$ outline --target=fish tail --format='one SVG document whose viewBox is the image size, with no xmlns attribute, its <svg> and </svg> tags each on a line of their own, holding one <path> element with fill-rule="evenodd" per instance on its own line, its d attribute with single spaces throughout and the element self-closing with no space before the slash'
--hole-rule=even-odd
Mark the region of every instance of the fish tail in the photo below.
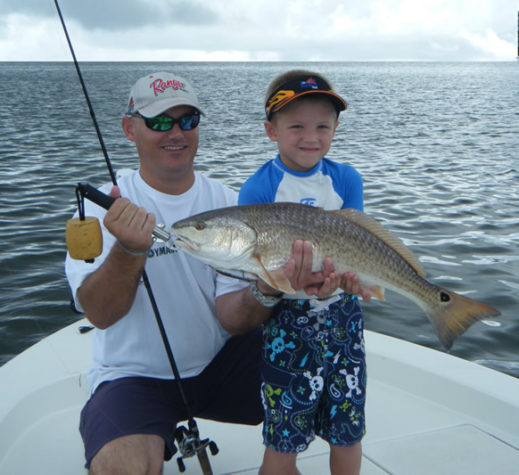
<svg viewBox="0 0 519 475">
<path fill-rule="evenodd" d="M 486 317 L 492 317 L 500 315 L 500 312 L 485 304 L 460 295 L 454 292 L 441 288 L 440 287 L 438 295 L 438 300 L 437 304 L 427 308 L 426 312 L 434 327 L 441 343 L 446 349 L 450 349 L 455 339 L 462 334 L 474 323 Z"/>
</svg>

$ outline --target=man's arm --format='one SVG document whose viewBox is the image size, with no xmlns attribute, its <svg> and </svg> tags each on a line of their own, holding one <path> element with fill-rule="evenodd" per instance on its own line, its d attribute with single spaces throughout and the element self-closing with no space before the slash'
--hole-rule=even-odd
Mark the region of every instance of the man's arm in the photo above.
<svg viewBox="0 0 519 475">
<path fill-rule="evenodd" d="M 216 300 L 216 313 L 222 327 L 229 333 L 233 335 L 243 333 L 260 325 L 268 319 L 272 311 L 272 307 L 266 307 L 261 305 L 253 295 L 250 286 L 241 290 L 221 295 Z M 258 290 L 266 295 L 280 295 L 279 291 L 270 287 L 259 279 L 257 285 Z"/>
<path fill-rule="evenodd" d="M 103 264 L 95 271 L 87 276 L 77 291 L 77 298 L 89 321 L 98 328 L 105 329 L 115 323 L 128 312 L 133 302 L 147 256 L 133 256 L 128 254 L 115 244 Z"/>
<path fill-rule="evenodd" d="M 101 329 L 107 328 L 116 322 L 128 312 L 133 302 L 146 260 L 146 252 L 152 244 L 151 235 L 156 219 L 143 208 L 139 208 L 128 200 L 120 197 L 114 201 L 104 218 L 104 225 L 117 239 L 107 258 L 98 269 L 86 277 L 77 291 L 77 297 L 87 317 L 92 324 Z M 109 194 L 113 197 L 119 197 L 119 190 L 115 186 Z"/>
</svg>

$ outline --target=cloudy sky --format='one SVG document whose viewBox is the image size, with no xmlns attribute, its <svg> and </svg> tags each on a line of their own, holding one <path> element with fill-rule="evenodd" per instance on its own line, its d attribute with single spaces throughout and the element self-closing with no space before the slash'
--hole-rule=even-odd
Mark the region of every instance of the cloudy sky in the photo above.
<svg viewBox="0 0 519 475">
<path fill-rule="evenodd" d="M 519 0 L 221 0 L 59 0 L 78 60 L 83 61 L 303 61 L 431 60 L 466 61 L 515 61 L 517 53 L 517 18 Z M 0 0 L 0 61 L 67 61 L 71 58 L 53 0 Z"/>
</svg>

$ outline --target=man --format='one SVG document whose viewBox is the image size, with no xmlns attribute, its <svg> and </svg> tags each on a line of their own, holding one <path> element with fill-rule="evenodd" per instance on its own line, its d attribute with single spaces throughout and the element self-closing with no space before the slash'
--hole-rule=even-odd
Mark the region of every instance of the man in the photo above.
<svg viewBox="0 0 519 475">
<path fill-rule="evenodd" d="M 81 414 L 80 430 L 85 444 L 86 465 L 92 473 L 161 473 L 163 462 L 172 456 L 174 432 L 177 422 L 186 419 L 187 415 L 169 364 L 149 299 L 141 277 L 145 267 L 181 376 L 183 388 L 194 416 L 229 422 L 257 424 L 262 420 L 258 363 L 261 345 L 259 325 L 267 319 L 279 293 L 260 280 L 253 286 L 218 274 L 205 265 L 150 238 L 155 222 L 171 224 L 180 219 L 207 210 L 236 204 L 236 193 L 193 170 L 193 162 L 197 151 L 199 135 L 198 123 L 203 110 L 192 87 L 185 79 L 171 73 L 159 72 L 140 78 L 132 88 L 127 111 L 121 125 L 127 138 L 135 144 L 139 158 L 139 170 L 122 177 L 117 187 L 104 186 L 100 189 L 117 199 L 107 212 L 88 201 L 84 204 L 86 213 L 103 221 L 103 252 L 93 265 L 66 257 L 66 271 L 76 304 L 96 328 L 94 336 L 94 363 L 90 372 L 91 396 Z M 284 270 L 293 287 L 321 296 L 335 291 L 341 278 L 328 261 L 321 272 L 311 274 L 311 243 L 295 241 L 292 257 Z"/>
</svg>

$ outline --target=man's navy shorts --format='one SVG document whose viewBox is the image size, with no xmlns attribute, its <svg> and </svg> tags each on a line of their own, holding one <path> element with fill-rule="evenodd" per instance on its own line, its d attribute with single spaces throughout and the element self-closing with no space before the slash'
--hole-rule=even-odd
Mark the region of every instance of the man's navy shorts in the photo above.
<svg viewBox="0 0 519 475">
<path fill-rule="evenodd" d="M 80 430 L 84 443 L 87 469 L 93 457 L 108 442 L 122 436 L 134 434 L 155 434 L 165 439 L 165 460 L 169 460 L 175 451 L 174 446 L 174 436 L 177 423 L 188 418 L 176 381 L 137 377 L 128 377 L 102 383 L 88 401 L 81 413 Z M 193 416 L 217 421 L 255 425 L 263 421 L 263 412 L 260 395 L 260 379 L 259 366 L 262 341 L 260 328 L 243 335 L 231 337 L 213 360 L 200 375 L 182 380 L 182 386 Z"/>
</svg>

